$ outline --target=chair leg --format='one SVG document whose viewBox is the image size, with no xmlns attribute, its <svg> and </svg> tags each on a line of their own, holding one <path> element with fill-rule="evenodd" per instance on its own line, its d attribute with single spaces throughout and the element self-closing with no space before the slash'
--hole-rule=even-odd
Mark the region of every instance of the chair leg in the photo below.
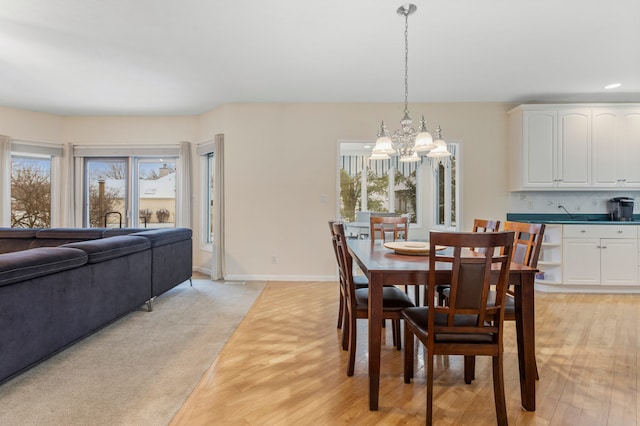
<svg viewBox="0 0 640 426">
<path fill-rule="evenodd" d="M 343 328 L 343 319 L 345 303 L 345 299 L 342 293 L 342 291 L 340 291 L 339 298 L 339 308 L 337 324 L 337 328 Z"/>
<path fill-rule="evenodd" d="M 475 378 L 475 356 L 464 355 L 464 380 L 466 384 L 470 384 Z"/>
<path fill-rule="evenodd" d="M 342 331 L 342 349 L 347 352 L 349 343 L 351 326 L 350 311 L 345 307 L 343 318 Z"/>
<path fill-rule="evenodd" d="M 355 316 L 347 312 L 349 318 L 348 335 L 349 338 L 348 343 L 348 355 L 347 376 L 352 377 L 354 374 L 355 362 L 357 333 L 356 330 L 356 320 Z"/>
<path fill-rule="evenodd" d="M 494 395 L 496 410 L 497 422 L 500 426 L 508 424 L 507 412 L 506 408 L 503 369 L 503 356 L 501 351 L 498 355 L 492 357 L 493 369 L 493 375 Z"/>
<path fill-rule="evenodd" d="M 426 405 L 426 426 L 432 426 L 433 410 L 433 369 L 434 359 L 433 354 L 427 353 L 426 346 L 425 349 L 425 354 L 427 367 L 426 376 L 427 381 L 426 398 L 427 398 Z"/>
<path fill-rule="evenodd" d="M 414 363 L 413 365 L 414 357 L 414 337 L 408 326 L 405 320 L 404 331 L 405 348 L 404 355 L 404 379 L 405 383 L 409 383 L 413 377 L 414 373 Z"/>
<path fill-rule="evenodd" d="M 396 340 L 395 345 L 398 351 L 401 351 L 402 349 L 401 329 L 400 328 L 400 320 L 396 319 L 398 320 L 393 320 L 393 327 L 394 333 L 396 336 Z"/>
</svg>

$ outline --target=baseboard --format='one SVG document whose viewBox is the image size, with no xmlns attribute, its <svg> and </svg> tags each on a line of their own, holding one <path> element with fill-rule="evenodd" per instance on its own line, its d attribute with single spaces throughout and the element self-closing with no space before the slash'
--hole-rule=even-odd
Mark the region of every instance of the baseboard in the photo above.
<svg viewBox="0 0 640 426">
<path fill-rule="evenodd" d="M 239 281 L 330 281 L 332 282 L 337 280 L 337 277 L 333 275 L 226 275 L 224 280 Z"/>
</svg>

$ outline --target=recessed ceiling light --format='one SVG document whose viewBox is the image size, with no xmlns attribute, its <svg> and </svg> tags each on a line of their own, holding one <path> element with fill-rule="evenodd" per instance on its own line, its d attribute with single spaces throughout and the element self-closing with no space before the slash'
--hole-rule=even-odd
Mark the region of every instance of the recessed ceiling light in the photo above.
<svg viewBox="0 0 640 426">
<path fill-rule="evenodd" d="M 613 89 L 621 87 L 623 85 L 620 83 L 613 83 L 605 86 L 604 89 Z"/>
</svg>

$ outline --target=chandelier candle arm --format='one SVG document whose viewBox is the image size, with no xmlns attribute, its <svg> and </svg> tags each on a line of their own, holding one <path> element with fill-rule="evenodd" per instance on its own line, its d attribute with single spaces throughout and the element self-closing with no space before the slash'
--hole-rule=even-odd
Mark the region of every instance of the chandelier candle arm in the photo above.
<svg viewBox="0 0 640 426">
<path fill-rule="evenodd" d="M 446 148 L 446 144 L 439 136 L 435 143 L 432 136 L 427 129 L 424 114 L 421 120 L 419 129 L 417 130 L 412 127 L 412 119 L 410 118 L 408 104 L 408 17 L 418 9 L 415 4 L 406 4 L 397 8 L 397 14 L 405 18 L 405 29 L 404 33 L 405 45 L 405 81 L 404 116 L 400 122 L 401 128 L 397 130 L 390 136 L 383 121 L 374 147 L 369 160 L 389 159 L 388 155 L 400 155 L 400 162 L 419 162 L 423 158 L 417 154 L 429 152 L 427 155 L 431 157 L 440 157 L 450 155 Z M 430 153 L 438 148 L 438 142 L 444 143 L 444 151 L 440 148 L 437 155 L 429 155 Z"/>
</svg>

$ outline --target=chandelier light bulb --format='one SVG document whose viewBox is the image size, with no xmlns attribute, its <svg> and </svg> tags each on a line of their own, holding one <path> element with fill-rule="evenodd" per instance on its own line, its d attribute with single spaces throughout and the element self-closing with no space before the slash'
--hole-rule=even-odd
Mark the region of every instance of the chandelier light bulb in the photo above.
<svg viewBox="0 0 640 426">
<path fill-rule="evenodd" d="M 449 157 L 451 154 L 447 149 L 445 141 L 441 138 L 441 128 L 438 126 L 436 130 L 436 139 L 434 143 L 436 147 L 428 153 L 426 157 L 435 158 Z"/>
</svg>

